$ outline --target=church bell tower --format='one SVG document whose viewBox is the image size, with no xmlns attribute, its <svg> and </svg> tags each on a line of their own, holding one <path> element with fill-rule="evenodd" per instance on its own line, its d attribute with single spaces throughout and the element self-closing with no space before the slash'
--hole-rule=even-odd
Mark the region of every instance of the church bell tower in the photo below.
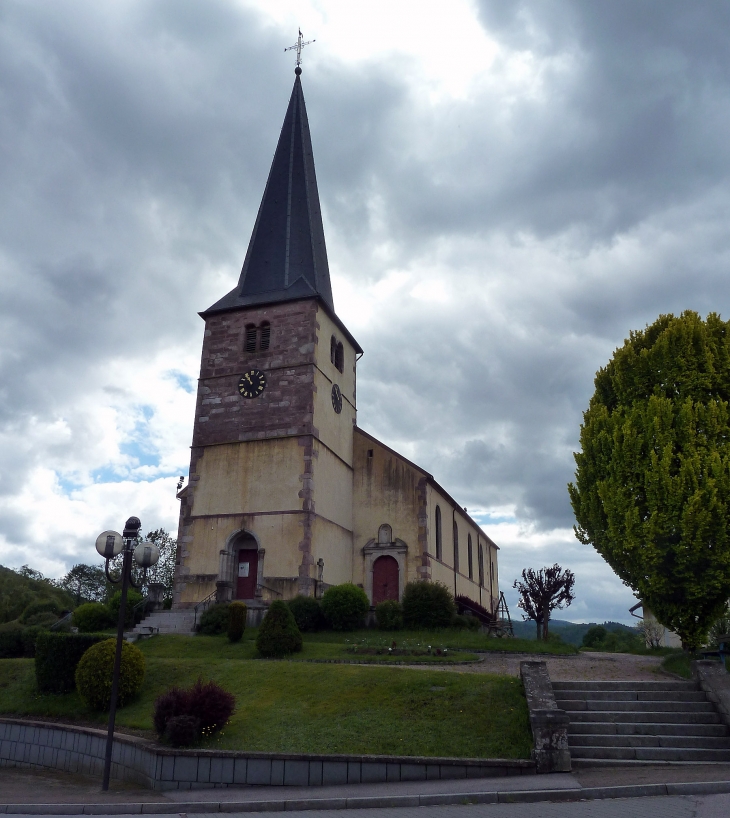
<svg viewBox="0 0 730 818">
<path fill-rule="evenodd" d="M 264 607 L 269 601 L 316 593 L 319 581 L 334 584 L 353 580 L 353 430 L 356 418 L 355 363 L 362 350 L 335 313 L 332 295 L 310 134 L 299 69 L 297 65 L 295 83 L 237 286 L 201 314 L 205 323 L 188 486 L 178 495 L 181 500 L 174 607 L 190 607 L 214 593 L 219 601 L 242 599 L 251 607 Z"/>
</svg>

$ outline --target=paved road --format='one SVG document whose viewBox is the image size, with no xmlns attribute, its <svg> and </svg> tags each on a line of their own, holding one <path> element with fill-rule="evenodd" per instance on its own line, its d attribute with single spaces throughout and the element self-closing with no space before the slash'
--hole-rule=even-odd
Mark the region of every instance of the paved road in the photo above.
<svg viewBox="0 0 730 818">
<path fill-rule="evenodd" d="M 625 799 L 615 799 L 562 803 L 548 803 L 417 807 L 347 810 L 320 810 L 252 813 L 226 813 L 233 818 L 274 818 L 281 815 L 290 818 L 728 818 L 730 814 L 730 794 L 703 796 L 651 797 Z M 194 818 L 221 818 L 221 813 L 209 814 L 195 814 Z M 32 818 L 32 813 L 26 813 L 23 818 Z M 188 818 L 184 813 L 180 813 L 178 818 Z"/>
</svg>

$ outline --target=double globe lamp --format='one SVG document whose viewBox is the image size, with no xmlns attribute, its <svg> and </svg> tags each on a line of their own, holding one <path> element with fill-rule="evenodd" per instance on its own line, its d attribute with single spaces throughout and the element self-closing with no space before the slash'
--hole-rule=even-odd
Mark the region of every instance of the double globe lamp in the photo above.
<svg viewBox="0 0 730 818">
<path fill-rule="evenodd" d="M 102 789 L 108 791 L 111 767 L 114 730 L 126 610 L 127 592 L 130 584 L 136 588 L 142 587 L 146 580 L 147 570 L 157 563 L 160 555 L 158 547 L 153 542 L 139 542 L 141 523 L 138 517 L 131 517 L 127 520 L 122 535 L 114 531 L 106 531 L 99 535 L 96 541 L 96 550 L 105 560 L 105 573 L 108 580 L 115 585 L 121 583 L 121 597 L 118 622 L 115 658 L 113 672 L 103 784 Z M 123 562 L 120 576 L 114 577 L 110 572 L 110 561 L 123 553 Z M 144 571 L 139 582 L 135 581 L 131 573 L 132 559 Z"/>
</svg>

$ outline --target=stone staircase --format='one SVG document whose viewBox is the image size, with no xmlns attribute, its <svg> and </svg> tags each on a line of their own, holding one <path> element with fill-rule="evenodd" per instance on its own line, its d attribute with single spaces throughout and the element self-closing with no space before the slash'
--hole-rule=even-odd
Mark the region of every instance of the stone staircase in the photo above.
<svg viewBox="0 0 730 818">
<path fill-rule="evenodd" d="M 570 719 L 568 738 L 573 766 L 623 765 L 730 762 L 730 731 L 722 722 L 713 705 L 695 682 L 668 681 L 646 682 L 612 681 L 552 682 L 554 693 L 558 707 L 566 711 Z"/>
<path fill-rule="evenodd" d="M 157 611 L 148 615 L 130 631 L 125 633 L 125 638 L 130 642 L 156 633 L 163 634 L 175 634 L 190 635 L 194 634 L 194 625 L 195 613 L 191 608 L 181 610 L 174 610 Z"/>
</svg>

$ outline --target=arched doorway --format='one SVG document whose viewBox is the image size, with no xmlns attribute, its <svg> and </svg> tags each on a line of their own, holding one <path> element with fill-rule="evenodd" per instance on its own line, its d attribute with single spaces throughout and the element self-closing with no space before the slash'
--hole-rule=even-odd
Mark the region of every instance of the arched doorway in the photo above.
<svg viewBox="0 0 730 818">
<path fill-rule="evenodd" d="M 258 545 L 255 539 L 250 535 L 246 535 L 237 545 L 236 560 L 236 575 L 235 598 L 250 600 L 255 598 L 258 579 Z"/>
<path fill-rule="evenodd" d="M 399 596 L 399 568 L 397 560 L 392 556 L 384 555 L 377 558 L 373 564 L 373 581 L 372 604 L 376 605 L 380 602 L 387 600 L 398 600 Z"/>
</svg>

